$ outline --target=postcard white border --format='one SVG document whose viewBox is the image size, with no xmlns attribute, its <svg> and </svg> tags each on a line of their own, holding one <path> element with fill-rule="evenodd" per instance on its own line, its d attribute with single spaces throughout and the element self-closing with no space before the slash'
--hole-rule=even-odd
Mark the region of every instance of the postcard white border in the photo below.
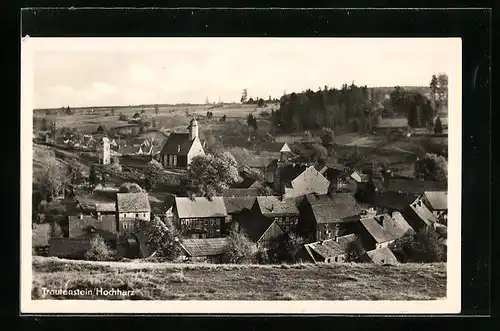
<svg viewBox="0 0 500 331">
<path fill-rule="evenodd" d="M 104 313 L 196 313 L 233 314 L 250 313 L 267 314 L 274 313 L 281 314 L 296 313 L 319 314 L 354 314 L 358 313 L 377 314 L 408 314 L 459 313 L 461 304 L 461 141 L 462 97 L 461 93 L 462 71 L 462 47 L 460 38 L 444 38 L 449 45 L 450 63 L 453 70 L 447 73 L 449 78 L 449 108 L 448 121 L 449 143 L 448 196 L 449 211 L 447 279 L 447 297 L 441 300 L 425 301 L 133 301 L 31 300 L 32 272 L 31 228 L 32 188 L 32 131 L 33 89 L 33 64 L 34 52 L 42 50 L 90 50 L 115 51 L 160 50 L 172 47 L 168 39 L 175 39 L 176 48 L 181 44 L 184 49 L 189 49 L 193 38 L 23 38 L 21 42 L 21 197 L 21 264 L 21 301 L 21 313 L 35 314 L 40 313 L 72 313 L 76 314 L 89 313 L 95 314 Z M 212 46 L 215 39 L 222 43 L 230 43 L 233 38 L 196 38 L 205 40 Z M 258 38 L 271 43 L 275 38 Z M 302 42 L 307 42 L 307 38 L 293 38 Z"/>
</svg>

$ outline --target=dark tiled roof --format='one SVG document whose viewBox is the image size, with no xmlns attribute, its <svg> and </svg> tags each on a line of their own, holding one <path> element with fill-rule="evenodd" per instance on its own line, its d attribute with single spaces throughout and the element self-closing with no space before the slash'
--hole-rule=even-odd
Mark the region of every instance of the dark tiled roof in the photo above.
<svg viewBox="0 0 500 331">
<path fill-rule="evenodd" d="M 280 182 L 284 184 L 288 184 L 290 183 L 302 173 L 306 170 L 306 166 L 298 164 L 292 164 L 294 163 L 285 165 L 279 169 L 279 176 Z"/>
<path fill-rule="evenodd" d="M 296 205 L 294 200 L 290 199 L 281 199 L 275 196 L 258 196 L 257 201 L 261 214 L 267 217 L 284 216 L 298 216 L 299 212 Z"/>
<path fill-rule="evenodd" d="M 100 220 L 92 216 L 88 215 L 83 215 L 81 219 L 80 216 L 69 216 L 68 220 L 69 226 L 69 238 L 76 238 L 88 236 L 91 233 L 89 228 L 93 227 L 95 228 L 95 232 L 102 236 L 105 239 L 113 239 L 117 233 L 116 224 L 116 217 L 113 215 L 104 215 Z"/>
<path fill-rule="evenodd" d="M 400 179 L 402 178 L 394 179 L 388 179 L 387 191 L 392 191 L 405 193 L 410 194 L 422 194 L 427 191 L 447 191 L 447 183 L 439 181 L 426 181 L 414 179 Z"/>
<path fill-rule="evenodd" d="M 248 209 L 249 211 L 255 202 L 256 198 L 255 196 L 253 197 L 223 197 L 226 208 L 228 214 L 240 213 L 243 209 Z"/>
<path fill-rule="evenodd" d="M 118 212 L 122 213 L 133 212 L 150 212 L 150 205 L 147 193 L 117 193 L 117 208 Z"/>
<path fill-rule="evenodd" d="M 386 247 L 377 249 L 369 251 L 365 253 L 367 257 L 371 260 L 371 262 L 378 264 L 397 264 L 398 262 L 397 258 L 394 255 L 390 249 Z"/>
<path fill-rule="evenodd" d="M 391 191 L 386 192 L 381 192 L 376 194 L 373 201 L 373 205 L 378 207 L 387 208 L 397 211 L 403 211 L 414 201 L 413 197 L 408 195 L 397 192 Z"/>
<path fill-rule="evenodd" d="M 264 168 L 268 166 L 273 160 L 272 158 L 265 158 L 259 157 L 255 157 L 248 160 L 245 165 L 246 166 L 250 168 Z"/>
<path fill-rule="evenodd" d="M 228 244 L 228 238 L 226 237 L 224 238 L 219 238 L 197 239 L 185 239 L 182 241 L 182 245 L 189 256 L 194 257 L 213 256 L 222 254 L 226 248 Z"/>
<path fill-rule="evenodd" d="M 254 242 L 257 242 L 271 226 L 276 226 L 283 231 L 279 225 L 272 220 L 267 218 L 258 217 L 254 217 L 252 213 L 245 211 L 243 216 L 239 221 L 240 229 L 244 231 L 250 240 Z"/>
<path fill-rule="evenodd" d="M 308 194 L 306 197 L 311 206 L 317 223 L 325 223 L 340 222 L 346 218 L 360 215 L 362 211 L 361 205 L 356 200 L 354 196 L 350 193 L 335 193 L 330 195 L 320 195 Z"/>
<path fill-rule="evenodd" d="M 220 217 L 227 217 L 227 211 L 222 197 L 212 197 L 212 200 L 208 200 L 207 198 L 203 197 L 196 197 L 192 200 L 187 197 L 176 197 L 175 200 L 176 207 L 179 218 L 197 218 Z"/>
<path fill-rule="evenodd" d="M 254 197 L 258 195 L 259 195 L 260 189 L 258 188 L 231 188 L 227 189 L 223 189 L 222 196 L 227 197 Z"/>
<path fill-rule="evenodd" d="M 187 155 L 192 145 L 193 141 L 189 139 L 189 133 L 171 133 L 166 140 L 166 141 L 161 152 L 164 155 L 168 154 L 173 155 Z"/>
</svg>

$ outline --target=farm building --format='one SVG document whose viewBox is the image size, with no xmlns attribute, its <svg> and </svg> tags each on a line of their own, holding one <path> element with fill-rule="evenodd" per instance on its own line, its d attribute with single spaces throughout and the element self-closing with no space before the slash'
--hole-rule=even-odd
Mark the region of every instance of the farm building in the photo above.
<svg viewBox="0 0 500 331">
<path fill-rule="evenodd" d="M 299 211 L 294 201 L 280 197 L 274 196 L 258 196 L 256 199 L 254 204 L 251 209 L 253 216 L 257 219 L 267 219 L 276 221 L 281 228 L 287 233 L 296 229 L 298 223 Z"/>
<path fill-rule="evenodd" d="M 176 197 L 173 209 L 173 220 L 174 224 L 181 232 L 184 237 L 193 239 L 214 238 L 221 237 L 228 215 L 224 201 L 222 197 L 214 197 L 210 200 L 204 197 L 197 197 L 193 198 L 185 197 Z"/>
<path fill-rule="evenodd" d="M 416 198 L 422 194 L 427 191 L 447 191 L 447 182 L 439 181 L 433 181 L 413 179 L 395 178 L 385 178 L 383 187 L 385 191 L 400 192 L 411 196 Z"/>
<path fill-rule="evenodd" d="M 142 192 L 140 193 L 117 193 L 116 197 L 118 228 L 120 233 L 125 233 L 133 231 L 135 228 L 136 220 L 140 219 L 143 220 L 150 220 L 151 207 L 150 206 L 149 197 L 147 193 Z"/>
<path fill-rule="evenodd" d="M 256 196 L 251 196 L 247 197 L 223 197 L 224 202 L 228 215 L 226 222 L 225 231 L 226 232 L 233 222 L 238 222 L 243 211 L 249 211 L 252 207 L 256 200 Z"/>
<path fill-rule="evenodd" d="M 227 237 L 223 238 L 216 238 L 194 239 L 184 239 L 180 244 L 183 252 L 181 255 L 181 259 L 186 261 L 195 262 L 205 262 L 218 263 L 222 262 L 222 257 L 228 245 L 228 238 Z"/>
<path fill-rule="evenodd" d="M 98 233 L 110 246 L 116 246 L 116 241 L 118 234 L 116 220 L 116 215 L 107 215 L 96 217 L 89 215 L 80 215 L 76 216 L 69 216 L 68 218 L 69 238 L 79 238 L 88 237 Z"/>
<path fill-rule="evenodd" d="M 427 227 L 433 227 L 438 221 L 437 217 L 434 214 L 423 202 L 420 198 L 417 198 L 408 206 L 402 214 L 407 221 L 414 230 L 417 231 Z"/>
<path fill-rule="evenodd" d="M 284 198 L 295 198 L 303 196 L 307 194 L 315 193 L 313 194 L 323 195 L 328 193 L 330 182 L 323 174 L 326 170 L 326 167 L 325 167 L 319 171 L 312 165 L 304 170 L 301 174 L 291 181 L 291 188 L 285 187 Z"/>
<path fill-rule="evenodd" d="M 326 263 L 339 262 L 346 262 L 348 258 L 347 257 L 350 242 L 351 243 L 355 243 L 358 237 L 354 234 L 338 237 L 335 239 L 329 239 L 315 242 L 303 245 L 310 258 L 314 263 L 322 262 Z"/>
<path fill-rule="evenodd" d="M 299 203 L 300 215 L 299 231 L 305 237 L 309 238 L 313 241 L 325 240 L 348 234 L 354 233 L 362 211 L 361 207 L 352 194 L 348 193 L 332 193 L 328 195 L 321 195 L 309 194 Z"/>
<path fill-rule="evenodd" d="M 187 168 L 195 156 L 205 155 L 203 147 L 198 134 L 198 121 L 193 117 L 188 128 L 189 133 L 171 133 L 166 140 L 160 153 L 160 163 L 166 168 Z"/>
<path fill-rule="evenodd" d="M 379 213 L 383 213 L 387 214 L 392 215 L 393 212 L 404 212 L 409 205 L 414 201 L 413 197 L 399 192 L 387 191 L 389 192 L 377 192 L 374 197 L 372 204 Z"/>
<path fill-rule="evenodd" d="M 368 217 L 361 218 L 360 223 L 360 227 L 357 232 L 364 248 L 371 250 L 384 247 L 388 247 L 397 239 L 414 235 L 416 233 L 400 213 L 396 213 L 391 217 L 390 215 L 384 214 Z"/>
<path fill-rule="evenodd" d="M 445 225 L 447 224 L 447 219 L 448 203 L 447 205 L 448 200 L 447 191 L 426 191 L 421 198 L 424 203 L 434 214 L 438 219 L 439 222 Z"/>
<path fill-rule="evenodd" d="M 360 257 L 360 261 L 365 262 L 379 264 L 398 264 L 399 262 L 396 257 L 390 249 L 386 247 L 382 247 L 384 248 L 374 249 L 376 250 L 367 251 L 363 254 Z"/>
<path fill-rule="evenodd" d="M 269 247 L 274 242 L 280 239 L 285 233 L 285 232 L 275 219 L 263 217 L 259 217 L 259 215 L 245 209 L 241 213 L 235 223 L 235 229 L 238 231 L 243 231 L 247 235 L 250 240 L 258 245 L 258 247 Z"/>
</svg>

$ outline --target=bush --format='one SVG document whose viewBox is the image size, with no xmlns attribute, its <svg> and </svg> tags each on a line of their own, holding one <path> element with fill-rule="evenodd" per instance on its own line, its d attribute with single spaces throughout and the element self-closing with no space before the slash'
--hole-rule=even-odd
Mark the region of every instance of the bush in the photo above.
<svg viewBox="0 0 500 331">
<path fill-rule="evenodd" d="M 446 262 L 446 253 L 443 245 L 439 241 L 439 234 L 431 227 L 426 227 L 418 232 L 415 237 L 416 240 L 412 243 L 411 249 L 413 258 L 417 262 Z"/>
<path fill-rule="evenodd" d="M 259 264 L 270 264 L 271 262 L 271 260 L 267 249 L 263 248 L 259 248 L 256 253 L 255 256 L 255 262 Z"/>
<path fill-rule="evenodd" d="M 109 247 L 106 244 L 103 238 L 97 235 L 91 239 L 91 246 L 87 252 L 85 252 L 85 257 L 87 260 L 98 261 L 106 261 L 112 259 L 113 253 Z"/>
<path fill-rule="evenodd" d="M 250 240 L 244 232 L 239 232 L 232 230 L 228 238 L 229 242 L 227 247 L 225 251 L 222 255 L 222 259 L 224 263 L 237 263 L 235 264 L 251 263 L 254 258 L 257 251 L 255 244 L 250 241 Z"/>
<path fill-rule="evenodd" d="M 348 243 L 346 249 L 346 261 L 349 262 L 357 262 L 359 261 L 359 257 L 364 253 L 364 250 L 362 246 L 360 241 L 356 240 Z"/>
<path fill-rule="evenodd" d="M 122 112 L 119 116 L 119 120 L 122 121 L 128 121 L 128 117 L 124 114 Z"/>
</svg>

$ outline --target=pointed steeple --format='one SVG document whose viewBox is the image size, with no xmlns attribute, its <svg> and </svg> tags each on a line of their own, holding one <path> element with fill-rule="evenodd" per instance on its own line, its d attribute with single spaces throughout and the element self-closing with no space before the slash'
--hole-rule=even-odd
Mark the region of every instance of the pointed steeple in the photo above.
<svg viewBox="0 0 500 331">
<path fill-rule="evenodd" d="M 189 140 L 193 140 L 198 137 L 198 123 L 194 114 L 193 117 L 188 127 L 189 133 Z"/>
</svg>

